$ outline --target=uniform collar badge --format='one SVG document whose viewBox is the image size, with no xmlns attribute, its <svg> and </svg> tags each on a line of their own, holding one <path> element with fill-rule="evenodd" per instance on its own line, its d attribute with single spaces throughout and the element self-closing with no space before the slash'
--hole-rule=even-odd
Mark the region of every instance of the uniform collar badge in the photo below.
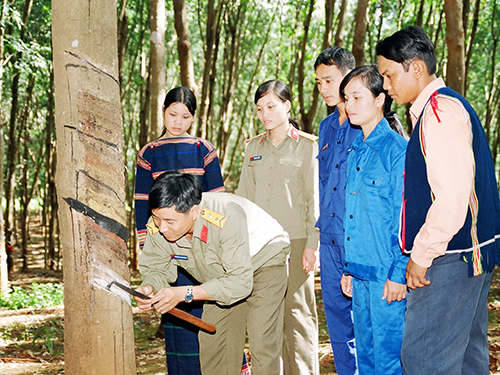
<svg viewBox="0 0 500 375">
<path fill-rule="evenodd" d="M 207 243 L 208 233 L 208 227 L 204 225 L 203 224 L 202 229 L 200 235 L 200 239 L 205 243 Z"/>
</svg>

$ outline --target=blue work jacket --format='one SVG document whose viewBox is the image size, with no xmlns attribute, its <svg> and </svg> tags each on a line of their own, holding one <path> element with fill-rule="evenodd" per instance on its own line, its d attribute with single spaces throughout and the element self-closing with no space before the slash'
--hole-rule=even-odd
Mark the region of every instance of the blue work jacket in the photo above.
<svg viewBox="0 0 500 375">
<path fill-rule="evenodd" d="M 318 144 L 319 148 L 318 158 L 319 166 L 319 170 L 320 216 L 316 224 L 320 231 L 320 240 L 321 244 L 338 246 L 343 247 L 344 243 L 344 238 L 343 223 L 345 212 L 345 190 L 346 168 L 348 151 L 351 146 L 353 141 L 360 132 L 360 128 L 351 126 L 348 119 L 341 126 L 339 123 L 339 111 L 335 107 L 335 111 L 320 123 Z"/>
<path fill-rule="evenodd" d="M 384 282 L 388 279 L 395 282 L 404 284 L 406 266 L 409 258 L 402 253 L 398 240 L 399 224 L 402 202 L 403 179 L 407 141 L 401 136 L 391 129 L 388 123 L 384 117 L 377 125 L 365 141 L 362 133 L 355 139 L 349 152 L 347 167 L 346 196 L 346 217 L 344 222 L 345 236 L 345 257 L 344 272 L 362 280 Z"/>
</svg>

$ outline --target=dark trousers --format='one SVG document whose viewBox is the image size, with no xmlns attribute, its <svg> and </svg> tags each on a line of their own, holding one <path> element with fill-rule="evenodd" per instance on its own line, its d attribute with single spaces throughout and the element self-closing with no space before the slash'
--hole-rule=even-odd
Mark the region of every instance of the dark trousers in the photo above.
<svg viewBox="0 0 500 375">
<path fill-rule="evenodd" d="M 426 278 L 431 281 L 430 285 L 410 291 L 407 300 L 407 307 L 401 357 L 404 375 L 489 375 L 489 349 L 487 337 L 488 319 L 487 298 L 492 276 L 492 271 L 470 279 L 467 275 L 467 264 L 462 261 L 459 254 L 450 254 L 436 259 L 428 270 Z"/>
<path fill-rule="evenodd" d="M 195 326 L 180 319 L 170 314 L 163 314 L 162 319 L 165 341 L 168 375 L 201 375 L 199 355 L 199 348 L 198 335 L 199 329 Z M 189 304 L 181 303 L 176 307 L 200 318 L 201 318 L 203 310 L 203 301 L 196 301 Z M 172 286 L 191 285 L 198 285 L 199 283 L 183 269 L 179 267 L 177 282 Z"/>
<path fill-rule="evenodd" d="M 342 293 L 340 282 L 343 271 L 344 249 L 337 246 L 324 245 L 323 242 L 320 246 L 320 268 L 321 284 L 325 315 L 336 368 L 339 375 L 353 375 L 357 374 L 356 352 L 353 323 L 352 310 L 352 301 Z"/>
</svg>

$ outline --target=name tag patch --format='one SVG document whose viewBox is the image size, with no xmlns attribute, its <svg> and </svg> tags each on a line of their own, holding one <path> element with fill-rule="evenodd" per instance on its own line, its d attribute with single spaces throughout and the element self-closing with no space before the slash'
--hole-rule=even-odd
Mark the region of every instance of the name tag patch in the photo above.
<svg viewBox="0 0 500 375">
<path fill-rule="evenodd" d="M 170 254 L 172 255 L 170 255 L 172 259 L 183 260 L 188 260 L 188 256 L 182 255 Z"/>
<path fill-rule="evenodd" d="M 260 155 L 258 156 L 253 156 L 250 158 L 250 162 L 251 161 L 261 160 L 262 158 L 262 156 Z"/>
</svg>

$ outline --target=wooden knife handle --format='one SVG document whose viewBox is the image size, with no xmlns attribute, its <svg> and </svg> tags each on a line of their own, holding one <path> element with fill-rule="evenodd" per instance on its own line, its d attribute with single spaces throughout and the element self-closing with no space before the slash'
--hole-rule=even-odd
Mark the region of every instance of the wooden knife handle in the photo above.
<svg viewBox="0 0 500 375">
<path fill-rule="evenodd" d="M 172 310 L 168 311 L 168 313 L 173 315 L 198 327 L 210 333 L 216 333 L 216 326 L 203 320 L 193 315 L 181 310 L 177 308 L 173 308 Z"/>
</svg>

